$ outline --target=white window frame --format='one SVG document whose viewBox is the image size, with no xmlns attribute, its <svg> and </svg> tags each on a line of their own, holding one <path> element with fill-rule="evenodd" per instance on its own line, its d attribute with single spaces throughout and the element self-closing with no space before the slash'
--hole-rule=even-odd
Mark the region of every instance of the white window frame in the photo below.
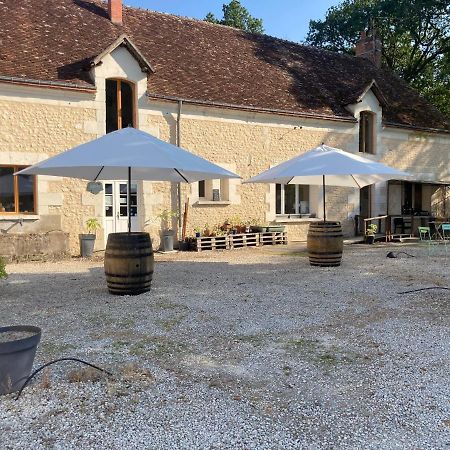
<svg viewBox="0 0 450 450">
<path fill-rule="evenodd" d="M 281 205 L 281 209 L 280 213 L 276 213 L 276 217 L 282 217 L 289 216 L 300 217 L 306 215 L 311 216 L 311 192 L 310 185 L 294 184 L 295 188 L 295 213 L 285 213 L 285 185 L 280 183 L 281 189 L 281 199 L 280 197 Z M 300 213 L 300 186 L 308 186 L 308 197 L 309 213 Z M 279 183 L 275 185 L 275 210 L 276 212 L 276 193 L 277 189 L 276 187 Z"/>
</svg>

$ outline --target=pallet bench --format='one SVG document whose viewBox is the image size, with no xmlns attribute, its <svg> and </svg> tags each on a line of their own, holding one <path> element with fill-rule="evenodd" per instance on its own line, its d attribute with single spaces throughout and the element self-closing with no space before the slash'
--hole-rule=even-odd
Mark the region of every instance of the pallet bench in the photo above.
<svg viewBox="0 0 450 450">
<path fill-rule="evenodd" d="M 252 247 L 256 247 L 266 245 L 287 245 L 287 232 L 264 232 L 262 233 L 250 233 L 221 236 L 201 237 L 195 238 L 195 250 L 198 252 L 206 250 L 225 250 L 237 248 Z"/>
</svg>

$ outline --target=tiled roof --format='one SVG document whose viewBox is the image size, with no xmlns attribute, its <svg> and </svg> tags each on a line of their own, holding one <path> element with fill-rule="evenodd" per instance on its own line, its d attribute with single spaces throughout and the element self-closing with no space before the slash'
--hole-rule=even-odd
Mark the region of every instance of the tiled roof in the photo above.
<svg viewBox="0 0 450 450">
<path fill-rule="evenodd" d="M 169 96 L 206 102 L 287 111 L 299 114 L 308 114 L 346 118 L 352 118 L 345 105 L 357 98 L 373 80 L 386 102 L 383 109 L 385 122 L 405 126 L 450 130 L 450 121 L 390 72 L 378 69 L 365 59 L 334 53 L 265 36 L 253 35 L 234 29 L 204 22 L 140 9 L 124 7 L 123 26 L 115 25 L 108 19 L 106 3 L 98 0 L 0 0 L 0 81 L 6 77 L 72 84 L 87 87 L 93 87 L 88 70 L 90 62 L 124 33 L 129 37 L 154 70 L 148 77 L 148 94 L 159 96 Z"/>
</svg>

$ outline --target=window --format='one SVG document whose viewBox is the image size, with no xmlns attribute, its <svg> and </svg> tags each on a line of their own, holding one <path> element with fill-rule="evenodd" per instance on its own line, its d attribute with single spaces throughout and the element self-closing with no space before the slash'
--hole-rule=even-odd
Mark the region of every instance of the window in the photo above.
<svg viewBox="0 0 450 450">
<path fill-rule="evenodd" d="M 134 126 L 134 103 L 133 86 L 128 82 L 120 80 L 108 79 L 106 82 L 106 131 L 107 133 L 130 126 Z"/>
<path fill-rule="evenodd" d="M 375 138 L 375 116 L 372 112 L 366 111 L 360 112 L 359 146 L 359 152 L 373 154 L 375 153 L 375 144 L 374 146 Z"/>
<path fill-rule="evenodd" d="M 199 201 L 204 201 L 209 202 L 213 201 L 222 202 L 229 202 L 229 195 L 230 187 L 228 179 L 214 179 L 212 180 L 202 180 L 198 182 L 198 197 Z"/>
<path fill-rule="evenodd" d="M 310 215 L 310 200 L 309 185 L 302 185 L 290 184 L 286 185 L 276 184 L 276 215 Z"/>
<path fill-rule="evenodd" d="M 205 198 L 205 191 L 206 187 L 205 184 L 205 180 L 202 180 L 198 182 L 198 197 L 201 198 Z"/>
<path fill-rule="evenodd" d="M 35 213 L 36 209 L 35 180 L 35 176 L 31 175 L 21 175 L 15 176 L 14 173 L 26 167 L 24 166 L 0 166 L 0 214 L 10 213 L 15 214 L 19 213 L 30 214 Z"/>
</svg>

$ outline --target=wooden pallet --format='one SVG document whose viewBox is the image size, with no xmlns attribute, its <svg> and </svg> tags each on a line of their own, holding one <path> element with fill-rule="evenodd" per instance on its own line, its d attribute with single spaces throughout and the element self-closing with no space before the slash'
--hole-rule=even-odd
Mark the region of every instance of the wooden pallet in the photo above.
<svg viewBox="0 0 450 450">
<path fill-rule="evenodd" d="M 247 233 L 243 234 L 228 235 L 229 243 L 229 247 L 234 248 L 254 246 L 259 246 L 259 239 L 260 233 Z"/>
<path fill-rule="evenodd" d="M 267 232 L 263 233 L 260 233 L 260 245 L 287 245 L 287 233 L 285 232 Z"/>
<path fill-rule="evenodd" d="M 208 250 L 223 250 L 247 247 L 254 247 L 262 245 L 287 245 L 287 232 L 265 232 L 263 233 L 250 233 L 229 235 L 225 236 L 203 237 L 195 238 L 195 248 L 197 252 Z"/>
<path fill-rule="evenodd" d="M 229 249 L 229 243 L 228 236 L 216 236 L 212 237 L 202 237 L 196 238 L 196 251 L 199 252 L 203 250 L 222 250 Z"/>
</svg>

